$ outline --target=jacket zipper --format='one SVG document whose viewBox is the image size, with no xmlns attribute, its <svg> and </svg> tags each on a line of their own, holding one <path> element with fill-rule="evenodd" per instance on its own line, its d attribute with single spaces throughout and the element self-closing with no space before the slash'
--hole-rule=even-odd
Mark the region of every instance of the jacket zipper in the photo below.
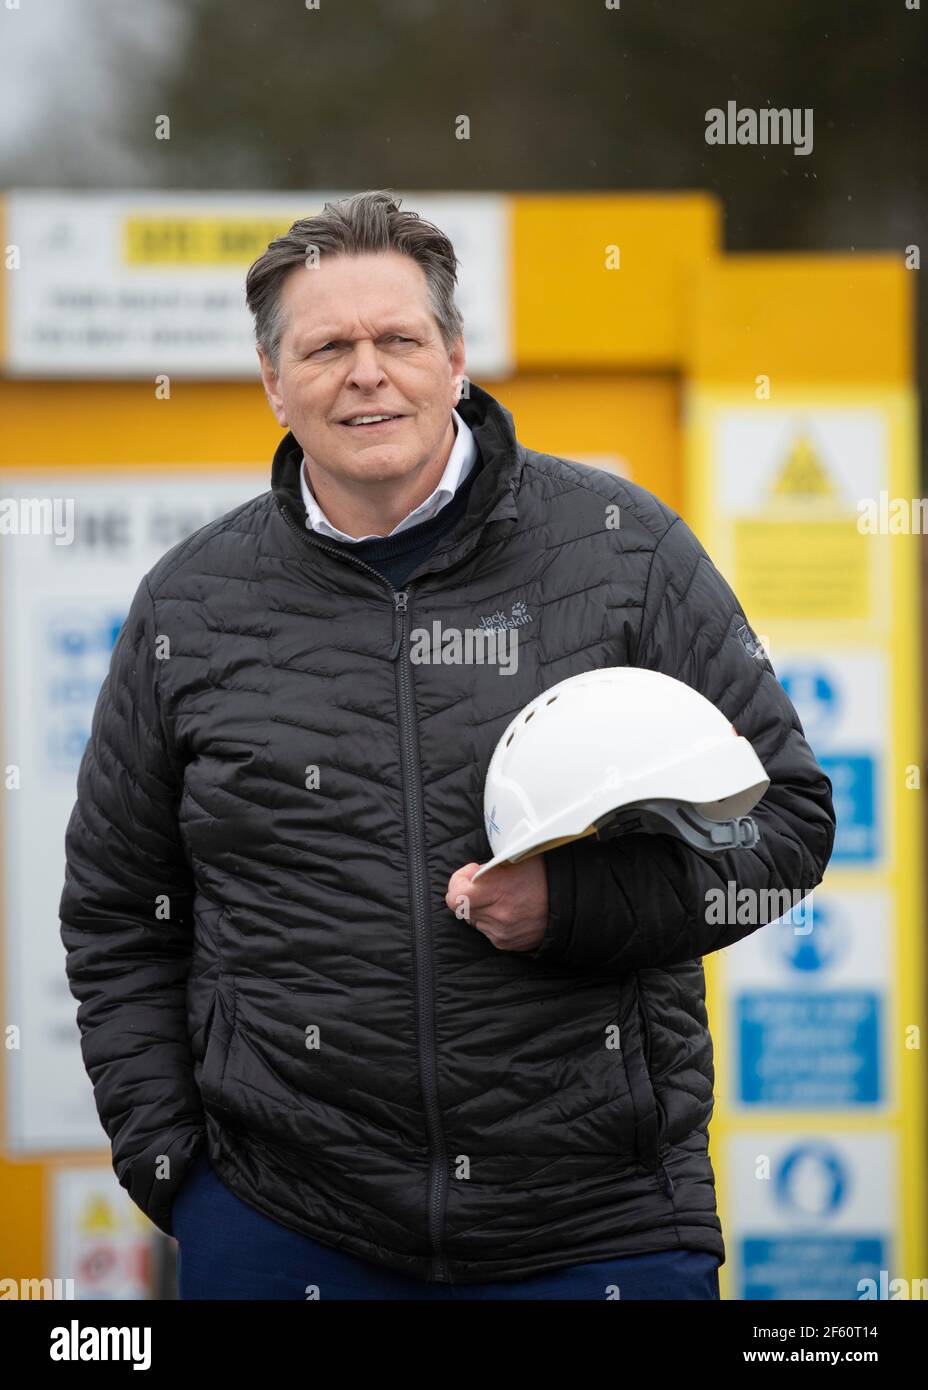
<svg viewBox="0 0 928 1390">
<path fill-rule="evenodd" d="M 418 1034 L 420 1041 L 420 1066 L 432 1156 L 429 1183 L 429 1228 L 433 1251 L 431 1278 L 437 1281 L 451 1282 L 441 1243 L 448 1186 L 448 1165 L 437 1094 L 435 1059 L 433 961 L 424 886 L 427 879 L 420 769 L 413 711 L 413 693 L 410 661 L 402 660 L 398 669 L 401 698 L 400 705 L 403 730 L 404 774 L 411 797 L 410 825 L 413 832 L 412 850 L 417 992 Z M 405 642 L 411 589 L 394 593 L 395 607 L 400 616 L 400 631 L 394 655 Z"/>
<path fill-rule="evenodd" d="M 651 1043 L 650 1030 L 645 1007 L 640 997 L 636 978 L 636 1004 L 639 1015 L 643 1044 L 643 1053 L 649 1081 L 654 1096 L 658 1117 L 658 1137 L 657 1141 L 658 1151 L 656 1170 L 659 1183 L 669 1199 L 674 1195 L 674 1185 L 660 1156 L 660 1118 L 663 1114 L 663 1108 L 657 1094 L 651 1075 Z"/>
<path fill-rule="evenodd" d="M 448 1188 L 448 1166 L 437 1091 L 435 1056 L 434 1006 L 434 978 L 427 906 L 423 887 L 427 879 L 425 832 L 410 663 L 403 660 L 397 670 L 398 675 L 402 765 L 410 809 L 411 845 L 410 867 L 412 884 L 416 979 L 417 1030 L 420 1074 L 430 1148 L 428 1226 L 432 1252 L 430 1278 L 435 1281 L 452 1282 L 441 1243 Z M 388 587 L 394 602 L 393 615 L 395 636 L 390 653 L 391 662 L 396 660 L 404 644 L 407 629 L 408 603 L 414 585 L 398 592 L 384 576 L 361 560 L 325 545 L 298 526 L 283 503 L 277 506 L 288 525 L 308 543 L 366 570 Z"/>
</svg>

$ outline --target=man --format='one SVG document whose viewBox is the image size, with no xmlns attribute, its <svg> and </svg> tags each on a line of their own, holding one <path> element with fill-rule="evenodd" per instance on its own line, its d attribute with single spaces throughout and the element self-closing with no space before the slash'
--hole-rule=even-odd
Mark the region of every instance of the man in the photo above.
<svg viewBox="0 0 928 1390">
<path fill-rule="evenodd" d="M 68 831 L 61 929 L 87 1066 L 120 1181 L 161 1230 L 179 1237 L 181 1297 L 534 1297 L 717 1298 L 723 1247 L 707 1139 L 714 1080 L 701 959 L 754 929 L 715 921 L 706 894 L 722 885 L 807 892 L 820 882 L 835 836 L 831 788 L 736 598 L 682 519 L 643 487 L 521 446 L 508 411 L 477 385 L 465 391 L 463 326 L 454 301 L 456 258 L 447 237 L 380 191 L 330 205 L 273 242 L 247 275 L 264 391 L 285 434 L 274 457 L 271 489 L 173 547 L 140 583 L 100 695 Z M 752 743 L 772 783 L 756 812 L 760 844 L 708 856 L 667 835 L 569 843 L 470 881 L 487 852 L 481 794 L 492 750 L 513 715 L 548 686 L 584 670 L 628 664 L 654 668 L 700 689 Z M 414 657 L 437 630 L 516 629 L 518 659 L 510 665 Z"/>
</svg>

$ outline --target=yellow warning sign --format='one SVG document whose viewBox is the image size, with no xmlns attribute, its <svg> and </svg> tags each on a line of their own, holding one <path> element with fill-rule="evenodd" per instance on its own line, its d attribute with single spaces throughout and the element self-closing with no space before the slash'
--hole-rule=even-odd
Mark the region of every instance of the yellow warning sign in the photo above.
<svg viewBox="0 0 928 1390">
<path fill-rule="evenodd" d="M 834 498 L 836 491 L 820 455 L 807 434 L 801 433 L 796 438 L 785 459 L 783 466 L 775 477 L 770 490 L 773 497 L 807 498 L 811 497 Z"/>
<path fill-rule="evenodd" d="M 98 1194 L 90 1194 L 82 1205 L 78 1222 L 79 1229 L 85 1232 L 99 1232 L 116 1230 L 118 1225 L 110 1204 L 104 1197 Z"/>
<path fill-rule="evenodd" d="M 809 620 L 820 622 L 870 622 L 874 615 L 874 563 L 877 549 L 858 528 L 858 517 L 832 459 L 840 458 L 845 471 L 850 461 L 848 430 L 842 432 L 836 418 L 811 421 L 805 411 L 797 414 L 770 454 L 764 481 L 751 498 L 743 494 L 731 518 L 735 589 L 747 610 L 762 622 Z"/>
</svg>

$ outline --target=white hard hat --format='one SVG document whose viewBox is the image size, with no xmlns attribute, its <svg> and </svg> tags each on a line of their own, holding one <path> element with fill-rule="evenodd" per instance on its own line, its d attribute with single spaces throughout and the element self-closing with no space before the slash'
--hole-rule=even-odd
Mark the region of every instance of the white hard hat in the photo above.
<svg viewBox="0 0 928 1390">
<path fill-rule="evenodd" d="M 493 857 L 472 876 L 476 879 L 500 863 L 516 861 L 591 834 L 602 840 L 631 831 L 673 834 L 698 848 L 714 852 L 757 844 L 760 829 L 748 813 L 763 796 L 770 782 L 749 741 L 740 735 L 726 716 L 699 692 L 675 678 L 641 667 L 608 667 L 573 676 L 549 688 L 523 708 L 505 729 L 489 762 L 484 791 L 484 820 Z"/>
</svg>

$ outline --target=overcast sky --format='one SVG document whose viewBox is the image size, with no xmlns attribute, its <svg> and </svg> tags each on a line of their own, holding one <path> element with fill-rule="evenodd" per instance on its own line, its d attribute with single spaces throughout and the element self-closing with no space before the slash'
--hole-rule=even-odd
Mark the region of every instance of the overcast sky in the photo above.
<svg viewBox="0 0 928 1390">
<path fill-rule="evenodd" d="M 127 157 L 120 140 L 120 112 L 138 86 L 158 74 L 182 48 L 184 26 L 178 0 L 18 0 L 19 9 L 7 9 L 8 0 L 0 2 L 0 187 L 24 180 L 39 185 L 56 180 L 105 184 L 132 177 L 133 161 Z"/>
</svg>

